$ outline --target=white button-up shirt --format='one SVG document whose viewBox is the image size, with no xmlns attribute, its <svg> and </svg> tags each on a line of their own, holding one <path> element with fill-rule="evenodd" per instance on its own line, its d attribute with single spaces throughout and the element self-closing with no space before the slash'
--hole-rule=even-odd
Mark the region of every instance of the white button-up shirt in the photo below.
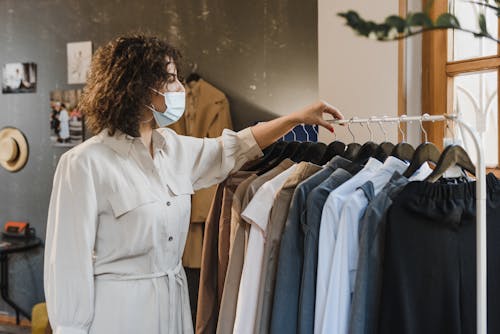
<svg viewBox="0 0 500 334">
<path fill-rule="evenodd" d="M 358 228 L 359 222 L 369 202 L 362 189 L 358 189 L 353 193 L 347 197 L 341 211 L 337 236 L 334 253 L 328 254 L 333 260 L 326 291 L 326 302 L 324 312 L 326 314 L 323 325 L 319 333 L 330 333 L 347 334 L 351 294 L 353 290 L 359 250 L 358 237 Z M 394 157 L 389 156 L 381 168 L 377 169 L 368 180 L 373 183 L 373 189 L 376 195 L 390 179 L 394 172 L 402 173 L 407 169 L 408 164 Z"/>
<path fill-rule="evenodd" d="M 328 328 L 326 327 L 327 318 L 326 309 L 329 279 L 332 271 L 333 261 L 333 257 L 339 224 L 341 211 L 347 197 L 355 191 L 359 187 L 373 176 L 377 169 L 381 167 L 382 163 L 376 159 L 370 158 L 364 168 L 357 174 L 330 193 L 323 208 L 320 226 L 319 242 L 318 249 L 318 259 L 317 280 L 314 333 L 328 333 Z"/>
<path fill-rule="evenodd" d="M 218 183 L 249 160 L 259 157 L 262 153 L 249 128 L 236 133 L 226 129 L 220 138 L 204 139 L 180 136 L 168 128 L 153 131 L 154 159 L 139 138 L 134 138 L 119 132 L 110 137 L 106 130 L 62 155 L 55 174 L 48 216 L 45 255 L 44 282 L 50 322 L 56 334 L 113 333 L 140 333 L 156 334 L 193 333 L 186 278 L 181 262 L 189 224 L 192 191 Z"/>
</svg>

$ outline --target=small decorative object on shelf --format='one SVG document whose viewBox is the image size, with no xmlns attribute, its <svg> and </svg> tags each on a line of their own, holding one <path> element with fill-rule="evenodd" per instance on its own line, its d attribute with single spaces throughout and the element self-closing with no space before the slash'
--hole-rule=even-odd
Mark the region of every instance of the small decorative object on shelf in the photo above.
<svg viewBox="0 0 500 334">
<path fill-rule="evenodd" d="M 35 229 L 29 226 L 29 223 L 25 222 L 19 222 L 9 221 L 4 225 L 4 229 L 2 232 L 3 236 L 7 237 L 24 238 L 31 238 L 35 237 Z"/>
</svg>

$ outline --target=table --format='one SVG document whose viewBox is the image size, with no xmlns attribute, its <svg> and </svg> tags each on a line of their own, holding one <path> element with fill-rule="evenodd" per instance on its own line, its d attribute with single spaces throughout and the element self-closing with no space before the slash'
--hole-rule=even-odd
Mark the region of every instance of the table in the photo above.
<svg viewBox="0 0 500 334">
<path fill-rule="evenodd" d="M 20 324 L 20 314 L 30 320 L 32 319 L 30 313 L 24 310 L 12 300 L 10 299 L 8 291 L 8 254 L 24 252 L 34 249 L 40 246 L 42 242 L 40 238 L 34 237 L 25 239 L 21 238 L 9 237 L 2 236 L 0 239 L 0 291 L 2 299 L 16 311 L 16 324 Z"/>
</svg>

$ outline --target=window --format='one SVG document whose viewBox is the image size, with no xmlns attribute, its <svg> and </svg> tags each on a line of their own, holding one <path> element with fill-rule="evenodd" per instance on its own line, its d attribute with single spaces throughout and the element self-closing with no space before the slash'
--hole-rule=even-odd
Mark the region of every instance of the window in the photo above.
<svg viewBox="0 0 500 334">
<path fill-rule="evenodd" d="M 423 37 L 423 71 L 422 80 L 423 88 L 422 97 L 423 110 L 432 114 L 459 112 L 471 125 L 476 126 L 476 121 L 482 118 L 486 119 L 487 128 L 483 138 L 487 166 L 497 168 L 499 164 L 498 107 L 498 88 L 500 63 L 499 48 L 496 42 L 482 38 L 476 38 L 469 33 L 449 30 L 426 32 Z M 485 14 L 488 30 L 494 37 L 498 37 L 498 19 L 493 11 L 473 2 L 459 0 L 435 1 L 430 14 L 435 17 L 448 10 L 456 16 L 463 27 L 471 30 L 478 31 L 477 18 L 480 13 Z M 441 146 L 445 131 L 444 124 L 436 124 L 427 125 L 431 141 Z M 465 132 L 461 132 L 459 128 L 453 129 L 460 138 L 474 161 L 476 156 L 472 140 Z"/>
</svg>

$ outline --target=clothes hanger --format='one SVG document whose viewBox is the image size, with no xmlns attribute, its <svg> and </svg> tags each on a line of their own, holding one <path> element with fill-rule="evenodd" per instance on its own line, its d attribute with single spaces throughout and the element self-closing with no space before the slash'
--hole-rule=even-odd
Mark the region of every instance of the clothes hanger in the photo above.
<svg viewBox="0 0 500 334">
<path fill-rule="evenodd" d="M 335 131 L 334 133 L 334 141 L 329 144 L 328 144 L 322 157 L 321 158 L 320 165 L 324 165 L 334 157 L 338 155 L 342 155 L 345 151 L 346 149 L 346 145 L 342 142 L 337 140 Z"/>
<path fill-rule="evenodd" d="M 361 146 L 358 152 L 352 161 L 357 164 L 364 165 L 368 161 L 370 157 L 373 157 L 379 146 L 379 145 L 374 142 L 373 141 L 373 134 L 368 121 L 366 124 L 368 130 L 370 134 L 370 140 L 365 143 Z"/>
<path fill-rule="evenodd" d="M 263 151 L 264 155 L 263 157 L 251 165 L 246 168 L 247 171 L 258 170 L 264 167 L 270 163 L 272 161 L 280 156 L 283 152 L 286 147 L 289 143 L 289 142 L 282 141 L 278 141 L 273 144 L 269 147 L 267 148 Z"/>
<path fill-rule="evenodd" d="M 317 165 L 321 165 L 322 157 L 327 149 L 327 145 L 323 143 L 317 142 L 311 142 L 312 145 L 308 148 L 304 155 L 301 157 L 301 161 L 305 161 L 313 163 Z"/>
<path fill-rule="evenodd" d="M 380 143 L 373 157 L 382 162 L 384 162 L 391 153 L 395 146 L 394 144 L 389 142 L 388 139 L 387 132 L 384 128 L 382 124 L 382 121 L 379 121 L 378 124 L 380 128 L 384 135 L 384 142 Z"/>
<path fill-rule="evenodd" d="M 347 128 L 352 137 L 352 142 L 348 144 L 344 152 L 341 156 L 347 159 L 352 161 L 357 154 L 361 146 L 360 144 L 356 142 L 354 134 L 350 128 L 350 124 L 353 119 L 351 118 L 350 122 L 347 123 Z"/>
<path fill-rule="evenodd" d="M 201 78 L 201 76 L 196 72 L 198 67 L 197 63 L 193 63 L 191 67 L 190 75 L 186 78 L 186 84 L 188 84 L 193 81 L 199 81 Z"/>
<path fill-rule="evenodd" d="M 274 168 L 280 164 L 284 159 L 292 157 L 299 148 L 301 143 L 296 141 L 292 141 L 294 142 L 288 142 L 287 146 L 285 148 L 277 158 L 273 160 L 267 165 L 262 167 L 262 171 L 261 169 L 257 174 L 257 175 L 261 175 Z"/>
<path fill-rule="evenodd" d="M 458 145 L 449 145 L 443 152 L 434 170 L 426 179 L 427 182 L 433 183 L 442 177 L 447 170 L 452 167 L 457 166 L 470 173 L 475 176 L 476 169 L 469 156 L 462 146 Z"/>
<path fill-rule="evenodd" d="M 425 141 L 424 143 L 419 145 L 416 150 L 411 160 L 410 166 L 406 170 L 403 175 L 408 178 L 412 176 L 425 162 L 433 162 L 435 165 L 439 161 L 441 154 L 438 148 L 432 143 L 428 142 L 428 137 L 427 133 L 424 128 L 421 119 L 420 124 L 422 132 L 424 133 Z"/>
<path fill-rule="evenodd" d="M 410 144 L 406 142 L 405 135 L 401 127 L 401 121 L 398 121 L 398 127 L 401 134 L 402 142 L 398 143 L 393 149 L 390 155 L 395 157 L 403 161 L 411 161 L 415 152 L 415 149 Z"/>
<path fill-rule="evenodd" d="M 303 161 L 303 158 L 308 150 L 313 144 L 314 143 L 308 142 L 298 142 L 300 143 L 298 148 L 289 158 L 295 162 L 298 162 Z"/>
</svg>

